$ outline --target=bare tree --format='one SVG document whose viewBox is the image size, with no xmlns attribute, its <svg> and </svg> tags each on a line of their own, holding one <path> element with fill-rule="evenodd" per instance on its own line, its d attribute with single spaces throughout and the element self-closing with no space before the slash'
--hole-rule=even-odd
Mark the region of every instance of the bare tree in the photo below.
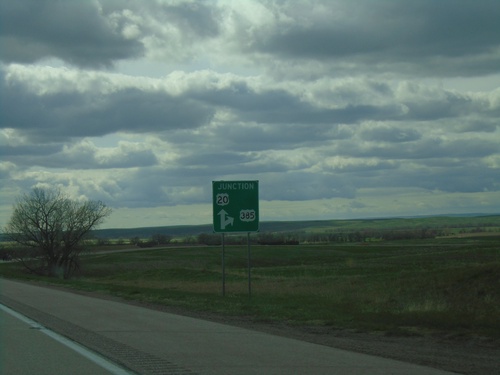
<svg viewBox="0 0 500 375">
<path fill-rule="evenodd" d="M 87 201 L 81 202 L 70 199 L 57 190 L 34 188 L 30 194 L 25 194 L 19 198 L 14 206 L 14 210 L 9 222 L 3 232 L 8 235 L 10 239 L 21 245 L 34 248 L 31 257 L 42 261 L 42 268 L 35 269 L 23 260 L 24 265 L 32 271 L 43 272 L 51 276 L 62 276 L 68 279 L 75 269 L 79 268 L 79 256 L 83 249 L 83 241 L 92 229 L 97 228 L 112 211 L 101 201 Z"/>
<path fill-rule="evenodd" d="M 163 245 L 168 244 L 171 242 L 172 238 L 172 236 L 163 234 L 153 234 L 151 239 L 154 244 L 159 245 Z"/>
</svg>

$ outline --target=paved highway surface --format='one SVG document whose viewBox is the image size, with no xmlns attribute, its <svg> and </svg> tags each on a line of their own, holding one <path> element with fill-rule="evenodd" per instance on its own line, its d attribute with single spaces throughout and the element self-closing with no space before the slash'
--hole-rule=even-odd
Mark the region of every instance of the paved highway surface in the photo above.
<svg viewBox="0 0 500 375">
<path fill-rule="evenodd" d="M 118 366 L 99 355 L 49 330 L 40 324 L 13 311 L 4 305 L 0 305 L 0 374 L 17 375 L 33 374 L 38 375 L 51 374 L 96 375 L 130 375 L 129 371 Z"/>
<path fill-rule="evenodd" d="M 72 293 L 8 280 L 0 279 L 0 303 L 37 322 L 45 328 L 56 332 L 77 342 L 120 366 L 115 369 L 105 369 L 100 365 L 84 358 L 85 366 L 91 366 L 80 373 L 95 374 L 120 374 L 121 368 L 126 368 L 134 374 L 181 374 L 218 375 L 327 374 L 331 375 L 368 374 L 443 375 L 451 373 L 413 364 L 351 352 L 217 323 L 167 313 L 113 301 L 93 298 Z M 57 362 L 61 356 L 61 343 L 51 341 L 49 336 L 44 337 L 28 323 L 24 323 L 11 315 L 2 312 L 1 337 L 7 347 L 3 354 L 10 358 L 25 358 L 16 353 L 28 353 L 29 361 L 40 367 L 55 365 L 50 374 L 76 374 L 75 366 L 80 366 L 79 353 L 64 349 L 64 362 Z M 2 366 L 15 366 L 9 358 Z M 28 370 L 14 374 L 34 374 Z M 8 367 L 2 373 L 10 374 Z M 101 366 L 98 370 L 94 366 Z"/>
</svg>

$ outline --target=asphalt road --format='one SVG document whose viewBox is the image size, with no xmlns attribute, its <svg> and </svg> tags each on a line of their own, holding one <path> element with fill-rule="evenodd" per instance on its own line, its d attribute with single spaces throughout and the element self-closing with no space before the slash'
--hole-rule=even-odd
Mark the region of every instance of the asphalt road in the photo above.
<svg viewBox="0 0 500 375">
<path fill-rule="evenodd" d="M 442 375 L 451 373 L 399 361 L 346 351 L 222 324 L 167 313 L 118 302 L 100 299 L 8 280 L 0 279 L 0 303 L 32 319 L 47 328 L 73 340 L 98 353 L 119 365 L 139 374 L 197 374 L 201 375 L 294 374 L 327 374 L 331 375 L 368 374 Z M 27 346 L 36 352 L 43 346 L 43 350 L 52 351 L 51 344 L 39 344 L 37 340 L 46 340 L 32 337 L 34 332 L 26 334 L 21 324 L 8 317 L 2 328 L 2 335 L 6 337 L 6 343 L 13 346 L 7 349 L 9 356 Z M 50 374 L 74 374 L 68 370 L 76 359 L 68 354 L 63 368 Z M 102 370 L 86 372 L 90 374 L 107 373 Z M 42 361 L 49 354 L 33 359 Z M 12 335 L 20 336 L 13 341 Z"/>
<path fill-rule="evenodd" d="M 31 320 L 0 304 L 0 374 L 17 375 L 31 374 L 42 375 L 64 374 L 83 375 L 119 375 L 128 375 L 130 372 L 114 364 L 97 354 L 47 329 L 38 323 Z"/>
</svg>

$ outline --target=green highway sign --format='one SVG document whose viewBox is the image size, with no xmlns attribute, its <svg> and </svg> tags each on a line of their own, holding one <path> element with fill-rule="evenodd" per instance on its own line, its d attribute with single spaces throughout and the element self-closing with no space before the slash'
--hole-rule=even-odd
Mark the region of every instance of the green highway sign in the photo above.
<svg viewBox="0 0 500 375">
<path fill-rule="evenodd" d="M 235 232 L 255 232 L 259 230 L 259 181 L 212 181 L 213 203 L 213 220 L 214 232 L 220 233 Z"/>
</svg>

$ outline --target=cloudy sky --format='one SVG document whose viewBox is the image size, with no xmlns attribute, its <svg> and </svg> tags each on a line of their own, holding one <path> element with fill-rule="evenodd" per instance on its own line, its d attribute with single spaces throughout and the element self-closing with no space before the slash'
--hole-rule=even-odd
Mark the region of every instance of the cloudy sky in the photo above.
<svg viewBox="0 0 500 375">
<path fill-rule="evenodd" d="M 260 220 L 338 219 L 464 213 L 500 213 L 500 2 L 496 0 L 429 0 L 407 1 L 381 0 L 217 0 L 195 1 L 159 0 L 0 0 L 0 226 L 7 224 L 15 198 L 35 187 L 57 187 L 76 199 L 102 200 L 115 211 L 103 227 L 134 227 L 212 223 L 212 180 L 260 180 Z"/>
</svg>

